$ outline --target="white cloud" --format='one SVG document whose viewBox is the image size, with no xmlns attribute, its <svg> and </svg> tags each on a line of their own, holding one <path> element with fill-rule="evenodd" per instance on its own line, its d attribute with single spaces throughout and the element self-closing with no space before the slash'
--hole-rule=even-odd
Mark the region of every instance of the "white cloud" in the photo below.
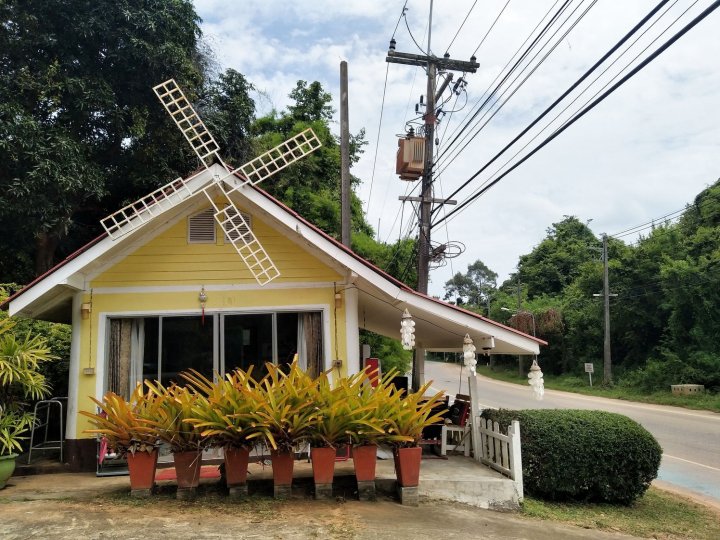
<svg viewBox="0 0 720 540">
<path fill-rule="evenodd" d="M 571 214 L 588 221 L 595 232 L 614 233 L 680 208 L 718 176 L 720 133 L 720 74 L 716 66 L 717 22 L 717 12 L 696 27 L 647 68 L 449 223 L 449 239 L 463 241 L 468 250 L 451 264 L 457 272 L 479 257 L 503 279 L 513 270 L 519 256 L 541 241 L 550 225 Z M 397 198 L 408 186 L 394 175 L 395 134 L 404 132 L 404 122 L 414 117 L 414 104 L 426 88 L 423 70 L 384 62 L 387 46 L 404 2 L 375 0 L 340 2 L 303 0 L 296 2 L 195 0 L 206 34 L 223 68 L 236 68 L 269 96 L 275 106 L 283 109 L 297 80 L 318 80 L 337 99 L 340 60 L 348 60 L 350 84 L 350 122 L 353 133 L 365 126 L 370 146 L 352 172 L 364 180 L 358 194 L 368 200 L 385 73 L 388 79 L 382 128 L 368 217 L 382 239 L 398 237 L 398 227 L 390 229 L 401 209 Z M 466 179 L 558 96 L 655 5 L 651 0 L 632 2 L 599 2 L 442 176 L 442 188 L 445 196 Z M 468 76 L 469 107 L 453 115 L 448 133 L 454 130 L 554 1 L 512 2 L 476 55 L 482 67 L 477 74 Z M 494 0 L 477 5 L 449 51 L 453 57 L 467 60 L 506 1 Z M 435 2 L 432 33 L 433 52 L 442 56 L 473 1 L 457 0 L 451 3 Z M 417 41 L 424 41 L 428 10 L 427 1 L 409 0 L 408 23 Z M 396 33 L 398 51 L 418 52 L 402 21 Z M 451 275 L 450 265 L 432 272 L 431 293 L 442 294 L 442 285 Z M 646 43 L 686 8 L 676 6 L 641 42 Z M 441 226 L 434 233 L 435 240 L 446 241 L 446 229 Z M 689 11 L 694 16 L 707 6 L 707 0 Z M 406 223 L 411 210 L 406 208 L 403 215 Z"/>
</svg>

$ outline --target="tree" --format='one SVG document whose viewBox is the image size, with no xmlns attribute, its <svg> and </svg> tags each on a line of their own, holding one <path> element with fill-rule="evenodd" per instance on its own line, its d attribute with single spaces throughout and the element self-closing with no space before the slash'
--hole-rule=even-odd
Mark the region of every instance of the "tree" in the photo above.
<svg viewBox="0 0 720 540">
<path fill-rule="evenodd" d="M 599 245 L 597 239 L 587 225 L 581 222 L 574 216 L 565 216 L 564 220 L 553 224 L 547 231 L 547 237 L 529 254 L 521 256 L 518 266 L 518 271 L 521 282 L 526 286 L 528 299 L 545 294 L 558 294 L 580 274 L 580 266 L 587 261 L 597 258 L 597 252 L 592 248 Z M 516 280 L 516 276 L 512 276 L 511 280 Z"/>
<path fill-rule="evenodd" d="M 299 80 L 289 96 L 295 103 L 288 106 L 289 117 L 296 121 L 310 122 L 319 121 L 324 121 L 329 122 L 335 112 L 330 105 L 332 98 L 330 94 L 323 89 L 322 84 L 316 81 L 309 84 L 303 80 Z"/>
<path fill-rule="evenodd" d="M 329 234 L 337 238 L 340 234 L 340 149 L 338 139 L 331 131 L 329 123 L 333 112 L 329 105 L 331 97 L 317 80 L 310 84 L 304 81 L 299 81 L 289 96 L 295 101 L 282 113 L 275 111 L 255 121 L 252 128 L 256 153 L 263 152 L 309 127 L 313 129 L 322 144 L 321 148 L 289 168 L 279 172 L 263 188 Z M 353 191 L 351 198 L 351 225 L 353 232 L 362 232 L 372 236 L 372 231 L 363 214 L 361 203 Z M 357 162 L 365 144 L 363 129 L 357 134 L 350 137 L 350 164 Z M 360 179 L 351 176 L 351 186 L 356 187 Z"/>
<path fill-rule="evenodd" d="M 252 158 L 252 125 L 255 119 L 255 102 L 249 94 L 256 89 L 242 74 L 232 69 L 228 69 L 215 80 L 210 80 L 203 91 L 197 108 L 199 114 L 221 148 L 221 153 L 224 159 L 232 160 L 238 166 Z"/>
<path fill-rule="evenodd" d="M 199 19 L 190 0 L 98 0 L 93 2 L 49 0 L 8 0 L 0 5 L 0 232 L 0 250 L 20 254 L 0 267 L 6 279 L 24 282 L 48 269 L 58 257 L 69 253 L 98 233 L 98 219 L 126 202 L 190 170 L 196 163 L 149 87 L 174 76 L 192 96 L 203 80 L 204 61 L 199 48 Z"/>
<path fill-rule="evenodd" d="M 458 305 L 463 304 L 470 308 L 478 310 L 489 310 L 489 303 L 490 299 L 495 293 L 497 285 L 497 274 L 491 270 L 481 260 L 477 260 L 468 266 L 468 271 L 464 274 L 458 272 L 451 279 L 446 282 L 444 287 L 446 292 L 444 298 L 446 300 L 456 300 Z M 482 308 L 483 304 L 486 308 Z"/>
</svg>

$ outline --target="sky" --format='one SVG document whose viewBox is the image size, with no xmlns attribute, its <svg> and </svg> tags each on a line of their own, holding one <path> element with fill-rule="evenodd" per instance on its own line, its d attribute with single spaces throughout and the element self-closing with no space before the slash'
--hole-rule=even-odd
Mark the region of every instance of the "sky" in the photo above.
<svg viewBox="0 0 720 540">
<path fill-rule="evenodd" d="M 429 293 L 444 296 L 443 283 L 478 259 L 499 274 L 499 284 L 515 269 L 519 256 L 530 252 L 547 234 L 548 227 L 570 215 L 586 222 L 596 235 L 617 233 L 680 209 L 720 176 L 720 72 L 718 68 L 720 13 L 717 9 L 636 76 L 465 209 L 432 230 L 432 242 L 461 242 L 466 251 L 430 273 Z M 364 127 L 368 146 L 351 173 L 363 180 L 357 192 L 364 204 L 368 218 L 381 240 L 393 242 L 410 231 L 413 209 L 397 200 L 400 195 L 418 195 L 420 185 L 400 180 L 394 171 L 397 139 L 416 116 L 415 105 L 427 87 L 424 68 L 385 63 L 389 40 L 394 36 L 399 52 L 425 54 L 431 0 L 298 0 L 294 2 L 267 0 L 194 0 L 206 43 L 214 50 L 219 69 L 232 68 L 244 74 L 260 92 L 254 96 L 260 114 L 285 108 L 297 80 L 318 81 L 333 95 L 333 107 L 338 110 L 340 61 L 348 61 L 350 131 L 356 133 Z M 656 5 L 656 1 L 572 0 L 559 20 L 583 18 L 560 40 L 572 23 L 564 24 L 550 43 L 531 65 L 535 66 L 556 41 L 555 49 L 475 137 L 458 139 L 468 145 L 456 155 L 449 144 L 488 94 L 493 82 L 550 9 L 554 13 L 564 2 L 551 0 L 435 0 L 433 8 L 429 48 L 438 57 L 447 51 L 453 59 L 468 60 L 474 51 L 480 66 L 476 74 L 466 74 L 467 87 L 458 97 L 446 91 L 445 115 L 436 129 L 440 139 L 434 197 L 447 196 L 471 176 L 534 119 Z M 539 143 L 637 56 L 625 73 L 711 4 L 710 0 L 668 2 L 664 16 L 516 159 Z M 538 133 L 541 124 L 454 198 L 462 202 Z M 524 72 L 500 99 L 504 100 L 530 71 Z M 495 109 L 477 115 L 485 123 Z M 339 134 L 339 114 L 335 114 L 333 130 Z"/>
</svg>

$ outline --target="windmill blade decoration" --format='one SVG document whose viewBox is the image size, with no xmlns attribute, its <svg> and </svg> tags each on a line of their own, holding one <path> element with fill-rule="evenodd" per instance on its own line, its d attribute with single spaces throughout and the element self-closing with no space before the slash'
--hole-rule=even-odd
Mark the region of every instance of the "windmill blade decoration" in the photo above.
<svg viewBox="0 0 720 540">
<path fill-rule="evenodd" d="M 153 90 L 171 117 L 185 137 L 206 168 L 212 165 L 214 157 L 220 159 L 218 154 L 219 146 L 198 115 L 173 78 L 154 87 Z"/>
<path fill-rule="evenodd" d="M 213 206 L 215 219 L 258 283 L 263 286 L 281 274 L 230 197 L 232 191 L 238 191 L 247 184 L 256 185 L 321 147 L 321 142 L 310 128 L 235 169 L 231 170 L 219 156 L 219 146 L 175 81 L 171 79 L 154 87 L 153 90 L 206 169 L 210 167 L 216 158 L 228 171 L 226 175 L 217 178 L 209 185 L 192 188 L 186 180 L 179 178 L 158 189 L 101 220 L 102 225 L 113 241 L 141 227 L 157 215 L 179 204 L 195 194 L 197 189 L 201 189 Z M 215 185 L 227 199 L 225 205 L 218 204 L 209 191 Z"/>
</svg>

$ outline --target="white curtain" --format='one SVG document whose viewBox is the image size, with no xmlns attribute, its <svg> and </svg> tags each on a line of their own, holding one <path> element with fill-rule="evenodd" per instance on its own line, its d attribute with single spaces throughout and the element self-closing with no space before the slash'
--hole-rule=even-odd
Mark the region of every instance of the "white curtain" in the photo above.
<svg viewBox="0 0 720 540">
<path fill-rule="evenodd" d="M 130 386 L 132 391 L 138 383 L 143 381 L 144 377 L 154 380 L 157 376 L 157 373 L 153 373 L 143 374 L 143 368 L 145 333 L 145 323 L 144 319 L 132 319 L 131 336 Z"/>
<path fill-rule="evenodd" d="M 297 345 L 298 361 L 298 365 L 303 371 L 307 371 L 308 359 L 308 349 L 305 334 L 305 319 L 302 313 L 298 313 Z"/>
</svg>

